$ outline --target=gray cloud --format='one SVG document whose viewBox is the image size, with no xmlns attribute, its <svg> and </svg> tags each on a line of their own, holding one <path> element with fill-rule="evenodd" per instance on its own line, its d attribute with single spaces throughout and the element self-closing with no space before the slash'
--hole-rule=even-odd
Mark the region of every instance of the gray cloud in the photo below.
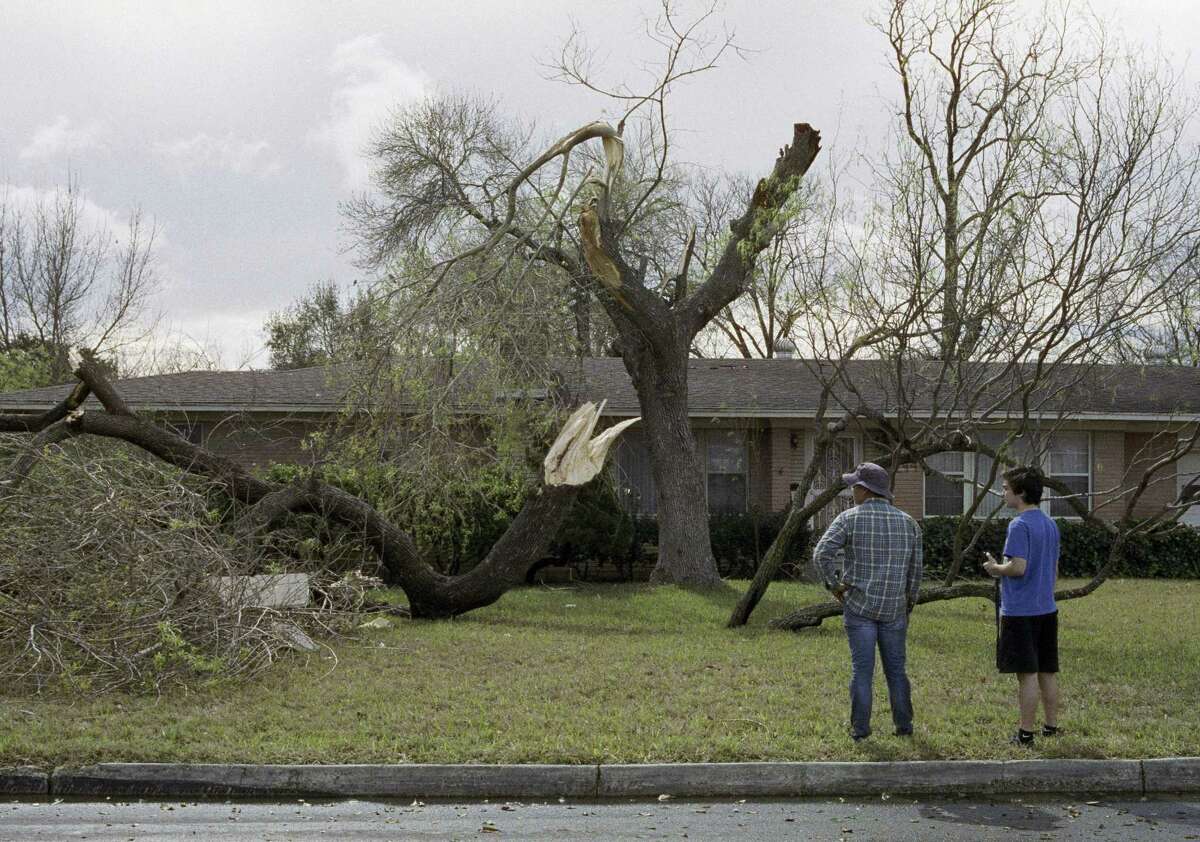
<svg viewBox="0 0 1200 842">
<path fill-rule="evenodd" d="M 397 108 L 426 97 L 432 89 L 432 82 L 427 75 L 396 58 L 383 44 L 383 35 L 377 34 L 360 36 L 337 44 L 328 65 L 329 74 L 339 82 L 332 94 L 329 119 L 309 135 L 313 142 L 332 151 L 344 172 L 344 186 L 352 190 L 365 189 L 369 184 L 370 166 L 363 153 L 373 134 L 382 121 Z"/>
<path fill-rule="evenodd" d="M 22 160 L 52 160 L 57 158 L 73 156 L 83 151 L 99 147 L 105 130 L 101 123 L 94 121 L 81 126 L 72 125 L 70 118 L 60 113 L 53 122 L 39 126 L 34 132 L 28 144 L 20 150 L 18 157 Z"/>
<path fill-rule="evenodd" d="M 224 169 L 236 174 L 262 176 L 269 176 L 280 171 L 282 164 L 266 140 L 243 140 L 229 133 L 217 138 L 202 131 L 193 137 L 155 144 L 155 151 L 162 158 L 183 171 L 190 171 L 206 168 Z"/>
<path fill-rule="evenodd" d="M 644 20 L 658 15 L 658 0 L 459 0 L 398 4 L 391 0 L 210 0 L 204 3 L 0 1 L 6 36 L 0 55 L 0 180 L 33 192 L 51 189 L 73 171 L 100 210 L 141 206 L 170 237 L 159 248 L 167 289 L 160 303 L 168 318 L 203 343 L 221 346 L 229 364 L 240 362 L 247 341 L 260 348 L 254 362 L 265 365 L 260 326 L 263 314 L 283 308 L 318 280 L 349 282 L 360 275 L 347 256 L 338 203 L 368 186 L 369 163 L 360 155 L 374 128 L 395 108 L 436 90 L 465 90 L 494 95 L 513 116 L 536 119 L 543 135 L 557 136 L 590 120 L 612 117 L 613 104 L 584 90 L 547 81 L 541 63 L 553 56 L 574 21 L 596 46 L 606 82 L 645 80 L 641 69 L 659 53 L 644 37 Z M 824 160 L 871 159 L 885 142 L 897 95 L 884 40 L 865 20 L 879 0 L 840 0 L 836 3 L 759 0 L 718 9 L 750 53 L 671 90 L 670 113 L 680 160 L 763 175 L 796 121 L 810 122 L 824 133 Z M 1130 37 L 1181 57 L 1200 37 L 1200 4 L 1161 0 L 1096 0 L 1097 11 L 1115 27 L 1124 24 Z M 688 11 L 707 6 L 706 0 L 680 0 Z"/>
</svg>

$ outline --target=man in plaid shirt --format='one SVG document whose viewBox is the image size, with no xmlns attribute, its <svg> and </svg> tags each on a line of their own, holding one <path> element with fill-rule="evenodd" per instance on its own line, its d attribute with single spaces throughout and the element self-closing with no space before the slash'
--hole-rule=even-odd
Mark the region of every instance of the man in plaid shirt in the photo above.
<svg viewBox="0 0 1200 842">
<path fill-rule="evenodd" d="M 814 561 L 828 589 L 843 606 L 844 623 L 850 646 L 852 664 L 851 697 L 851 736 L 856 742 L 870 736 L 875 650 L 878 644 L 885 674 L 896 736 L 911 736 L 913 729 L 911 686 L 905 671 L 907 619 L 916 601 L 922 573 L 923 552 L 920 528 L 914 519 L 893 505 L 888 472 L 875 463 L 864 463 L 841 478 L 851 488 L 856 506 L 838 515 L 821 538 L 814 551 Z M 844 558 L 841 571 L 837 569 L 839 552 Z"/>
</svg>

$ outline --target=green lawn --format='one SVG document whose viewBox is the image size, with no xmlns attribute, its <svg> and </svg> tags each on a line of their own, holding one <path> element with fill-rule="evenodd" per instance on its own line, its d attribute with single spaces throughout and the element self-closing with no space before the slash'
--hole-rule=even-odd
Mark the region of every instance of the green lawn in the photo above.
<svg viewBox="0 0 1200 842">
<path fill-rule="evenodd" d="M 291 657 L 250 685 L 172 693 L 161 697 L 5 698 L 0 723 L 0 765 L 119 761 L 336 762 L 600 762 L 974 758 L 1029 756 L 1005 744 L 1015 722 L 1014 679 L 994 673 L 992 604 L 976 599 L 920 606 L 911 621 L 909 658 L 917 718 L 915 740 L 892 738 L 882 673 L 876 673 L 875 737 L 857 746 L 846 737 L 848 655 L 840 620 L 798 634 L 767 630 L 766 621 L 819 595 L 813 587 L 774 585 L 748 628 L 732 631 L 722 626 L 742 582 L 717 595 L 632 585 L 520 590 L 505 596 L 498 605 L 452 622 L 404 622 L 336 645 L 336 662 L 328 653 Z M 1129 757 L 1200 754 L 1200 581 L 1114 581 L 1087 599 L 1063 603 L 1061 623 L 1063 724 L 1070 736 L 1038 744 L 1034 756 Z"/>
</svg>

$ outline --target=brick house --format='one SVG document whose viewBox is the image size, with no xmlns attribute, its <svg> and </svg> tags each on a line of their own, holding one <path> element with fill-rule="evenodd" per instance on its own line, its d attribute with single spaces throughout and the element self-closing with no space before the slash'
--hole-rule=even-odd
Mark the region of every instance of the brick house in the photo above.
<svg viewBox="0 0 1200 842">
<path fill-rule="evenodd" d="M 690 414 L 707 477 L 708 505 L 712 512 L 779 511 L 785 508 L 813 454 L 816 408 L 821 386 L 803 360 L 691 360 L 689 375 Z M 191 440 L 250 465 L 304 461 L 301 441 L 311 432 L 328 428 L 343 408 L 345 374 L 335 367 L 280 371 L 194 372 L 122 380 L 116 386 L 133 409 L 156 414 Z M 1129 486 L 1154 454 L 1147 446 L 1162 429 L 1200 420 L 1200 369 L 1100 366 L 1094 387 L 1074 392 L 1068 421 L 1026 446 L 1032 459 L 1089 499 L 1100 517 L 1117 517 L 1121 509 L 1110 490 Z M 967 480 L 959 484 L 909 465 L 898 472 L 895 483 L 896 503 L 915 517 L 962 514 L 970 498 L 972 479 L 986 475 L 988 460 L 968 454 L 944 453 L 930 461 L 943 476 Z M 580 397 L 608 400 L 604 414 L 614 420 L 639 414 L 636 396 L 619 358 L 591 358 L 572 364 L 566 378 Z M 644 443 L 636 426 L 622 437 L 614 459 L 615 471 L 630 509 L 651 517 L 654 513 L 654 484 Z M 1200 476 L 1200 453 L 1189 454 L 1144 494 L 1134 514 L 1146 514 L 1175 499 L 1187 484 Z M 874 455 L 869 435 L 846 434 L 828 456 L 821 473 L 831 477 Z M 42 411 L 64 397 L 65 386 L 0 394 L 0 412 Z M 1051 515 L 1070 515 L 1066 503 L 1049 499 L 1044 505 Z M 1200 528 L 1200 505 L 1185 514 L 1183 522 Z M 855 362 L 861 382 L 870 383 L 868 368 L 878 363 Z M 890 397 L 878 388 L 872 405 L 888 408 Z M 849 503 L 844 498 L 822 520 Z M 983 436 L 1003 437 L 1000 428 Z M 1159 449 L 1169 443 L 1161 437 L 1154 445 Z"/>
</svg>

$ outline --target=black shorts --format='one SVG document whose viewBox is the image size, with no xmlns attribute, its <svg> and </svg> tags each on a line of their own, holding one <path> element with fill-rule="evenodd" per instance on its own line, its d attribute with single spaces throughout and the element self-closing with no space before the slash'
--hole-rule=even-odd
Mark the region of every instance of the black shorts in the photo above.
<svg viewBox="0 0 1200 842">
<path fill-rule="evenodd" d="M 1057 639 L 1057 611 L 1046 614 L 1031 616 L 1001 616 L 996 658 L 998 671 L 1002 673 L 1055 673 L 1059 671 Z"/>
</svg>

